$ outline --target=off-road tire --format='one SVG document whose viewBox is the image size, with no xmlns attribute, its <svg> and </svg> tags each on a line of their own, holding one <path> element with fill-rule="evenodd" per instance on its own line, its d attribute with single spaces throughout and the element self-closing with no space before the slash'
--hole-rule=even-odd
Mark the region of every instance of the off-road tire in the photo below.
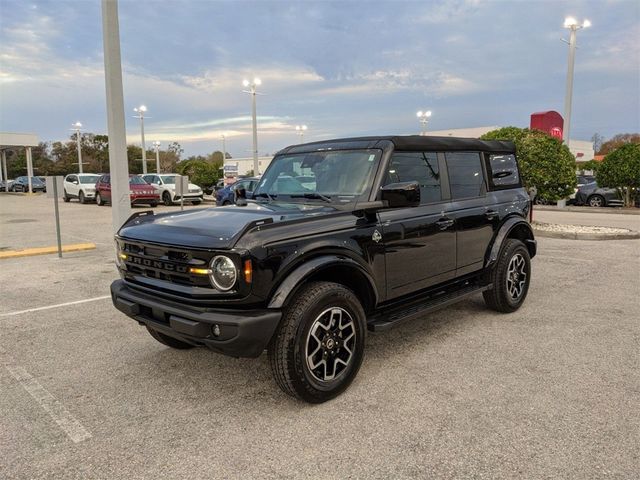
<svg viewBox="0 0 640 480">
<path fill-rule="evenodd" d="M 85 196 L 83 191 L 80 191 L 78 197 L 79 203 L 81 204 L 85 204 L 86 202 Z"/>
<path fill-rule="evenodd" d="M 67 193 L 65 189 L 63 195 L 63 200 L 66 204 L 67 203 L 70 201 L 70 198 Z"/>
<path fill-rule="evenodd" d="M 529 253 L 524 243 L 519 240 L 510 238 L 505 240 L 497 260 L 491 272 L 490 276 L 492 288 L 483 292 L 483 296 L 486 304 L 489 308 L 500 312 L 507 313 L 513 312 L 520 308 L 527 295 L 531 277 L 531 265 Z M 509 293 L 507 286 L 507 273 L 511 262 L 518 254 L 523 258 L 525 263 L 524 268 L 526 275 L 525 282 L 522 293 L 515 300 Z"/>
<path fill-rule="evenodd" d="M 165 206 L 172 206 L 173 204 L 171 197 L 171 194 L 167 191 L 165 191 L 162 196 L 162 200 L 163 200 Z"/>
<path fill-rule="evenodd" d="M 194 345 L 189 344 L 181 341 L 172 337 L 165 335 L 147 326 L 146 328 L 152 337 L 160 343 L 170 347 L 176 349 L 184 350 L 194 348 Z"/>
<path fill-rule="evenodd" d="M 325 282 L 314 282 L 303 286 L 284 310 L 281 322 L 268 347 L 268 355 L 273 375 L 278 385 L 287 394 L 311 403 L 321 403 L 336 397 L 348 387 L 355 377 L 363 360 L 366 331 L 365 313 L 357 297 L 351 290 L 337 283 Z M 309 331 L 323 312 L 333 307 L 339 308 L 348 313 L 355 333 L 355 343 L 352 347 L 352 354 L 342 372 L 333 380 L 320 381 L 314 377 L 309 368 L 306 356 L 306 347 L 309 340 Z"/>
<path fill-rule="evenodd" d="M 96 203 L 99 206 L 103 206 L 105 203 L 101 196 L 102 195 L 98 192 L 97 192 L 95 197 Z"/>
</svg>

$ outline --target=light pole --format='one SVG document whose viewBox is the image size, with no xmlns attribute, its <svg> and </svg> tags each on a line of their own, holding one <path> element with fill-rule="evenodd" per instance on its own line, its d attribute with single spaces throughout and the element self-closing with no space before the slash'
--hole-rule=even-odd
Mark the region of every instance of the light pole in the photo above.
<svg viewBox="0 0 640 480">
<path fill-rule="evenodd" d="M 147 174 L 146 153 L 146 149 L 144 131 L 144 114 L 147 110 L 147 106 L 142 105 L 133 109 L 138 114 L 133 118 L 139 118 L 140 122 L 141 133 L 142 155 L 143 170 L 143 174 Z"/>
<path fill-rule="evenodd" d="M 81 146 L 81 138 L 80 133 L 82 126 L 83 125 L 79 122 L 75 122 L 77 123 L 72 124 L 73 129 L 76 133 L 77 146 L 78 164 L 78 171 L 81 175 L 83 172 Z"/>
<path fill-rule="evenodd" d="M 159 154 L 161 142 L 157 141 L 153 141 L 153 145 L 155 149 L 156 157 L 156 173 L 160 174 L 160 158 Z"/>
<path fill-rule="evenodd" d="M 430 117 L 431 117 L 432 113 L 429 109 L 428 111 L 418 111 L 417 114 L 416 114 L 422 126 L 421 133 L 422 136 L 426 135 L 426 131 L 428 122 Z"/>
<path fill-rule="evenodd" d="M 303 143 L 304 133 L 308 128 L 306 125 L 296 125 L 295 127 L 296 133 L 300 138 L 300 143 Z"/>
<path fill-rule="evenodd" d="M 222 141 L 222 148 L 223 164 L 223 166 L 226 160 L 226 137 L 223 133 L 220 138 Z"/>
<path fill-rule="evenodd" d="M 574 17 L 566 17 L 564 23 L 564 28 L 570 29 L 570 38 L 568 42 L 569 47 L 568 66 L 565 97 L 564 108 L 564 116 L 563 139 L 569 148 L 570 141 L 570 125 L 571 119 L 572 97 L 574 69 L 576 44 L 576 33 L 578 29 L 591 27 L 591 22 L 585 19 L 581 25 L 580 25 Z"/>
<path fill-rule="evenodd" d="M 249 90 L 243 90 L 243 92 L 251 94 L 252 98 L 252 118 L 253 140 L 253 149 L 254 177 L 259 175 L 257 136 L 257 126 L 256 103 L 256 95 L 258 94 L 256 91 L 256 87 L 261 85 L 261 80 L 258 78 L 254 78 L 252 82 L 248 80 L 243 80 L 243 86 L 249 88 Z"/>
</svg>

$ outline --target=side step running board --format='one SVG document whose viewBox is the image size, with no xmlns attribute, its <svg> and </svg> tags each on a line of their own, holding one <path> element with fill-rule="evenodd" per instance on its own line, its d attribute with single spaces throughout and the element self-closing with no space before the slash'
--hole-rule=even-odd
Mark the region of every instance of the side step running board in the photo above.
<svg viewBox="0 0 640 480">
<path fill-rule="evenodd" d="M 419 315 L 423 315 L 457 302 L 465 298 L 488 289 L 493 285 L 485 285 L 481 286 L 471 285 L 451 292 L 442 293 L 416 302 L 413 302 L 406 306 L 398 307 L 382 311 L 368 320 L 367 324 L 368 330 L 376 332 L 388 330 L 403 322 Z"/>
</svg>

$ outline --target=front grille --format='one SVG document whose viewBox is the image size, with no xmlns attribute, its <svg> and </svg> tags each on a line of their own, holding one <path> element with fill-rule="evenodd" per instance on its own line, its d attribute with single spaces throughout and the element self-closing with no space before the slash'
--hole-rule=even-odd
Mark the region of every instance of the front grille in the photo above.
<svg viewBox="0 0 640 480">
<path fill-rule="evenodd" d="M 128 256 L 124 262 L 127 273 L 165 281 L 181 285 L 211 288 L 208 276 L 200 274 L 191 274 L 189 268 L 208 268 L 210 254 L 206 252 L 194 252 L 168 247 L 140 243 L 128 241 L 123 241 L 120 246 L 122 251 Z"/>
</svg>

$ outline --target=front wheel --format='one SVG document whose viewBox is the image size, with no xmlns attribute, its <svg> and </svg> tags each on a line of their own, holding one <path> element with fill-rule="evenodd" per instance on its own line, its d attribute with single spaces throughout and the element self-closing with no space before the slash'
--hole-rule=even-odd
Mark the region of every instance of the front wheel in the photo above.
<svg viewBox="0 0 640 480">
<path fill-rule="evenodd" d="M 347 388 L 356 376 L 363 359 L 366 328 L 364 311 L 358 299 L 352 291 L 339 284 L 328 282 L 315 282 L 302 287 L 285 311 L 281 323 L 268 348 L 268 355 L 273 375 L 277 383 L 285 393 L 311 403 L 321 403 L 337 396 Z"/>
<path fill-rule="evenodd" d="M 86 200 L 83 191 L 80 191 L 79 193 L 79 197 L 78 197 L 80 205 L 81 204 L 85 204 L 86 202 Z"/>
<path fill-rule="evenodd" d="M 171 198 L 171 194 L 167 191 L 165 191 L 162 196 L 163 201 L 166 207 L 167 206 L 171 206 L 173 203 Z"/>
<path fill-rule="evenodd" d="M 594 195 L 589 198 L 588 203 L 590 207 L 602 207 L 605 205 L 605 201 L 603 197 L 599 195 Z"/>
<path fill-rule="evenodd" d="M 63 200 L 66 204 L 67 203 L 70 201 L 70 198 L 67 193 L 65 189 L 63 195 Z"/>
<path fill-rule="evenodd" d="M 524 243 L 516 239 L 507 239 L 493 268 L 491 275 L 492 288 L 483 292 L 485 302 L 489 308 L 505 313 L 513 312 L 520 308 L 527 295 L 531 276 L 531 266 L 529 253 Z"/>
</svg>

